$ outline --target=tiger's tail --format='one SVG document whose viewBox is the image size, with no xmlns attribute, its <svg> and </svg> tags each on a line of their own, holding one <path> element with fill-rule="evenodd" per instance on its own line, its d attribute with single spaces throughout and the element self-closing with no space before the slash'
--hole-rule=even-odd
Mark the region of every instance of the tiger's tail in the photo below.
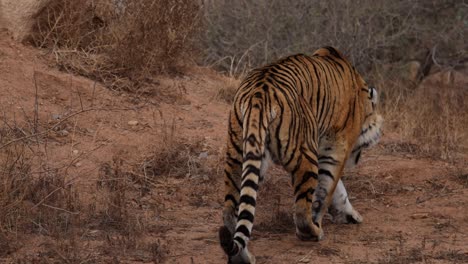
<svg viewBox="0 0 468 264">
<path fill-rule="evenodd" d="M 232 234 L 227 227 L 222 227 L 219 232 L 221 245 L 227 255 L 231 257 L 239 255 L 247 263 L 252 263 L 250 256 L 247 250 L 247 244 L 251 235 L 254 219 L 257 194 L 261 170 L 263 169 L 262 162 L 267 162 L 264 158 L 266 154 L 266 146 L 267 131 L 270 121 L 270 117 L 267 113 L 269 112 L 264 103 L 264 97 L 269 95 L 261 92 L 256 92 L 252 97 L 250 102 L 244 111 L 243 120 L 243 153 L 242 176 L 237 222 L 235 234 Z"/>
</svg>

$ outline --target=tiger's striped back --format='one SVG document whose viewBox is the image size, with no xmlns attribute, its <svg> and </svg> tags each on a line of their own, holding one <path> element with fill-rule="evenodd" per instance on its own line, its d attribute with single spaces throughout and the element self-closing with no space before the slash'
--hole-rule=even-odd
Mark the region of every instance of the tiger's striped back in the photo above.
<svg viewBox="0 0 468 264">
<path fill-rule="evenodd" d="M 295 198 L 295 212 L 296 232 L 301 239 L 320 239 L 322 235 L 321 220 L 341 175 L 342 168 L 365 124 L 365 120 L 376 113 L 370 99 L 370 90 L 351 64 L 334 48 L 327 47 L 318 50 L 311 57 L 300 54 L 288 57 L 270 65 L 252 71 L 242 83 L 236 94 L 229 118 L 228 139 L 225 170 L 225 193 L 224 226 L 220 230 L 221 244 L 232 263 L 253 263 L 255 260 L 246 247 L 251 234 L 254 220 L 257 192 L 262 174 L 266 169 L 269 157 L 282 166 L 291 174 Z"/>
</svg>

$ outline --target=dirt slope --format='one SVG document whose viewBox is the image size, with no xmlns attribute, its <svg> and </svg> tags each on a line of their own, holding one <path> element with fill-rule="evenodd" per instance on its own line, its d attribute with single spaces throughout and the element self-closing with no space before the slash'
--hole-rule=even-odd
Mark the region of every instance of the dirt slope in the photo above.
<svg viewBox="0 0 468 264">
<path fill-rule="evenodd" d="M 49 66 L 38 51 L 2 38 L 0 42 L 0 110 L 3 129 L 16 126 L 24 129 L 21 137 L 26 138 L 37 156 L 33 161 L 36 170 L 41 170 L 40 163 L 65 173 L 61 174 L 79 190 L 83 218 L 87 219 L 76 226 L 75 261 L 87 263 L 137 263 L 141 262 L 184 263 L 226 263 L 217 240 L 217 230 L 221 223 L 222 197 L 222 180 L 220 170 L 226 130 L 226 121 L 229 104 L 217 98 L 218 91 L 229 83 L 228 79 L 210 70 L 197 68 L 177 77 L 158 77 L 154 85 L 155 91 L 150 97 L 113 92 L 87 79 L 61 72 Z M 302 242 L 295 237 L 292 217 L 292 193 L 288 176 L 279 168 L 273 167 L 260 192 L 258 215 L 250 246 L 259 263 L 384 263 L 468 263 L 468 215 L 465 207 L 468 202 L 467 160 L 463 158 L 449 162 L 420 156 L 408 150 L 407 143 L 397 140 L 399 136 L 387 132 L 379 146 L 365 153 L 359 167 L 346 172 L 345 183 L 348 187 L 354 206 L 365 217 L 362 225 L 337 225 L 325 219 L 325 239 L 320 242 Z M 103 194 L 95 187 L 101 176 L 103 164 L 110 163 L 117 157 L 137 176 L 134 165 L 168 145 L 188 154 L 180 163 L 172 164 L 172 159 L 162 160 L 175 168 L 164 175 L 152 179 L 145 196 L 128 193 L 125 208 L 138 220 L 133 233 L 123 235 L 117 230 L 100 226 L 95 218 L 85 216 L 87 206 L 101 206 L 95 202 Z M 19 232 L 16 239 L 9 239 L 17 245 L 11 252 L 1 255 L 0 260 L 7 262 L 61 263 L 69 260 L 62 251 L 48 248 L 60 239 L 40 232 Z M 29 136 L 34 129 L 47 132 L 41 140 Z M 183 171 L 184 175 L 172 176 L 178 169 Z M 122 248 L 118 242 L 121 237 L 125 241 Z M 60 241 L 69 241 L 62 237 Z"/>
</svg>

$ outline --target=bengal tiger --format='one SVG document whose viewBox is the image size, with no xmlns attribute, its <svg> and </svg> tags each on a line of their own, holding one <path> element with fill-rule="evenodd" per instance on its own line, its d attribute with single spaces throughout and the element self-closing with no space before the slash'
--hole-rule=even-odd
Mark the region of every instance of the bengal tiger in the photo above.
<svg viewBox="0 0 468 264">
<path fill-rule="evenodd" d="M 345 187 L 340 179 L 345 164 L 353 165 L 358 162 L 362 149 L 377 144 L 381 134 L 382 117 L 376 112 L 377 98 L 377 90 L 368 86 L 361 76 L 344 56 L 333 47 L 325 47 L 317 50 L 310 56 L 300 54 L 287 57 L 275 63 L 252 71 L 242 82 L 236 94 L 229 115 L 227 148 L 224 174 L 225 198 L 223 213 L 224 226 L 219 229 L 220 244 L 228 257 L 228 263 L 255 263 L 255 257 L 246 249 L 251 234 L 254 220 L 257 192 L 270 160 L 281 165 L 290 174 L 295 198 L 294 218 L 296 227 L 296 234 L 300 240 L 321 240 L 323 236 L 322 219 L 328 208 L 336 223 L 360 223 L 362 218 L 349 201 Z"/>
</svg>

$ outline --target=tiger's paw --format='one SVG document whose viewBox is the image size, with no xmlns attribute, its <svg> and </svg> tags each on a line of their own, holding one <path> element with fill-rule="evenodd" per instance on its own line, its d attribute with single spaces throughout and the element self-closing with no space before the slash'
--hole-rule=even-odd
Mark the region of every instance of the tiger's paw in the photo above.
<svg viewBox="0 0 468 264">
<path fill-rule="evenodd" d="M 309 226 L 303 226 L 301 227 L 296 227 L 296 235 L 300 240 L 307 241 L 319 241 L 323 239 L 324 235 L 323 229 L 316 226 L 313 226 L 312 230 Z"/>
<path fill-rule="evenodd" d="M 360 214 L 360 213 L 353 209 L 352 210 L 351 212 L 336 212 L 332 213 L 333 218 L 333 222 L 339 224 L 358 224 L 362 223 L 363 219 L 363 218 Z"/>
<path fill-rule="evenodd" d="M 236 256 L 229 257 L 228 260 L 228 264 L 256 264 L 256 260 L 253 254 L 252 254 L 246 249 L 243 250 L 243 251 Z"/>
</svg>

